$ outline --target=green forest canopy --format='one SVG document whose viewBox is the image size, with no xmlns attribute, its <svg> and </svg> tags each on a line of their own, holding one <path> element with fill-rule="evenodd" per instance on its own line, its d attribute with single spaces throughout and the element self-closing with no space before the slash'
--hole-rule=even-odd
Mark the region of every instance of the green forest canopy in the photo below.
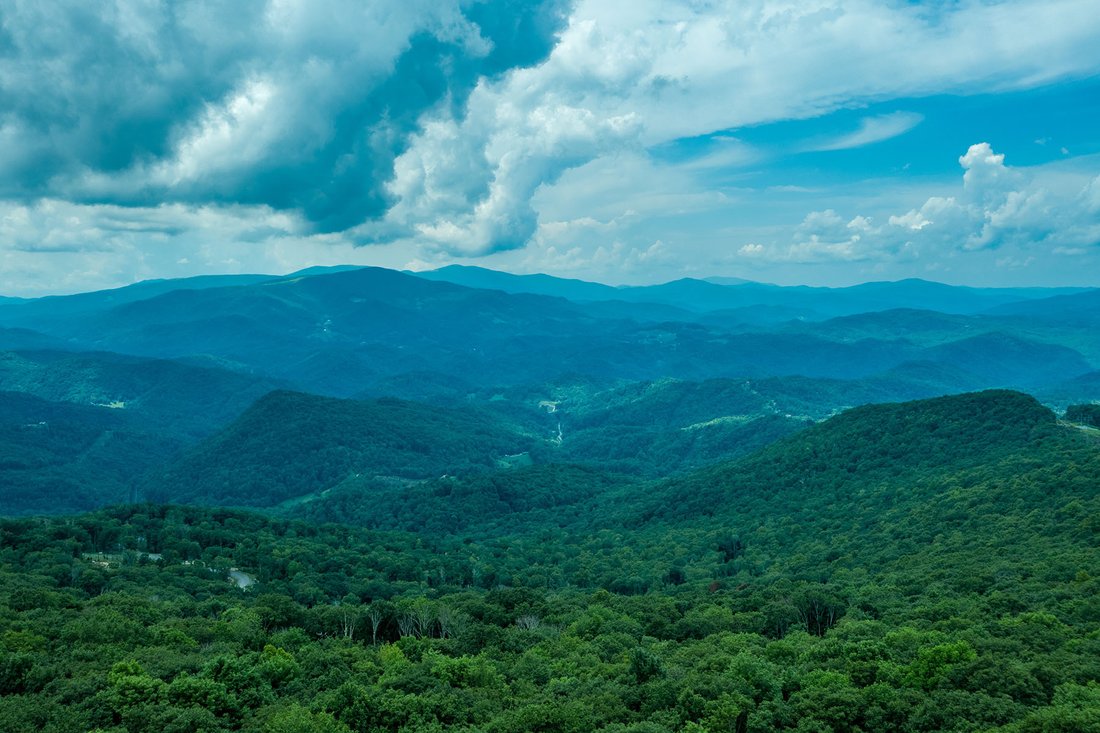
<svg viewBox="0 0 1100 733">
<path fill-rule="evenodd" d="M 267 517 L 235 510 L 139 505 L 71 517 L 0 520 L 0 730 L 100 731 L 635 731 L 1093 731 L 1100 720 L 1100 564 L 1098 560 L 1100 457 L 1095 444 L 1023 394 L 993 392 L 850 411 L 738 461 L 657 483 L 604 478 L 592 469 L 533 467 L 524 475 L 530 494 L 476 475 L 424 491 L 424 526 L 415 526 L 416 504 L 395 516 L 393 530 L 375 510 L 371 529 Z M 478 516 L 490 488 L 511 520 Z M 446 508 L 476 517 L 451 526 L 439 519 Z"/>
</svg>

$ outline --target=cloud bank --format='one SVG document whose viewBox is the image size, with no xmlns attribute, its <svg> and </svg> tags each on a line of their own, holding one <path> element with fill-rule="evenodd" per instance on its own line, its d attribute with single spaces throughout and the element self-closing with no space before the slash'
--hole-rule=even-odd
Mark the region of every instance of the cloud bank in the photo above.
<svg viewBox="0 0 1100 733">
<path fill-rule="evenodd" d="M 738 129 L 930 94 L 994 94 L 1088 77 L 1100 73 L 1100 16 L 1091 0 L 1012 0 L 924 5 L 851 0 L 678 2 L 569 0 L 247 0 L 200 3 L 116 0 L 97 4 L 53 4 L 0 1 L 0 206 L 5 222 L 0 250 L 13 280 L 43 276 L 52 266 L 28 257 L 115 252 L 114 264 L 98 266 L 122 279 L 148 272 L 139 262 L 191 260 L 184 246 L 233 247 L 258 266 L 295 242 L 311 253 L 323 244 L 381 252 L 400 247 L 406 257 L 436 261 L 530 250 L 529 262 L 609 263 L 614 252 L 639 266 L 673 262 L 688 232 L 659 230 L 676 211 L 716 211 L 738 203 L 728 181 L 712 186 L 703 177 L 759 164 L 759 155 L 736 139 Z M 840 215 L 822 208 L 806 217 L 785 250 L 765 237 L 739 242 L 734 249 L 757 261 L 861 260 L 921 249 L 956 225 L 967 229 L 961 247 L 980 252 L 1028 236 L 1072 252 L 1088 246 L 1092 228 L 1080 215 L 1096 199 L 1095 187 L 1070 193 L 1068 183 L 1023 184 L 991 149 L 967 152 L 963 193 L 891 215 Z M 809 149 L 828 153 L 857 149 L 901 135 L 921 123 L 920 113 L 867 114 L 852 133 L 820 140 Z M 655 150 L 701 137 L 717 141 L 711 154 L 691 161 L 656 161 Z M 613 229 L 561 225 L 586 219 L 617 223 Z M 105 216 L 132 222 L 120 233 L 102 225 Z M 633 226 L 630 242 L 614 238 Z M 732 226 L 711 216 L 707 225 Z"/>
</svg>

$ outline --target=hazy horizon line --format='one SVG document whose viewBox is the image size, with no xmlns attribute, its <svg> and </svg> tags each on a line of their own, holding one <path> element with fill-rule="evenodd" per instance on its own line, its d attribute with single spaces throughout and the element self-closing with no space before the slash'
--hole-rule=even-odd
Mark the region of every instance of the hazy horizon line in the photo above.
<svg viewBox="0 0 1100 733">
<path fill-rule="evenodd" d="M 920 282 L 955 288 L 966 288 L 976 290 L 1041 290 L 1062 291 L 1099 289 L 1100 284 L 1058 285 L 1016 285 L 1012 284 L 978 285 L 916 277 L 874 280 L 861 280 L 842 285 L 829 285 L 806 282 L 788 283 L 755 280 L 736 275 L 712 274 L 699 276 L 689 275 L 666 280 L 614 283 L 598 280 L 564 276 L 542 271 L 520 272 L 477 265 L 450 263 L 431 268 L 417 269 L 389 267 L 378 265 L 348 263 L 333 265 L 314 265 L 282 273 L 262 272 L 214 272 L 177 277 L 147 278 L 112 287 L 84 290 L 62 291 L 32 296 L 16 296 L 0 293 L 0 298 L 15 301 L 32 301 L 47 298 L 60 298 L 120 290 L 145 284 L 179 282 L 211 278 L 227 278 L 268 277 L 274 280 L 302 276 L 315 276 L 359 269 L 378 269 L 418 277 L 424 274 L 450 269 L 476 270 L 520 278 L 543 276 L 565 282 L 582 283 L 615 289 L 650 288 L 685 281 L 705 282 L 722 287 L 737 287 L 741 285 L 759 285 L 778 288 L 805 288 L 825 290 L 843 290 L 866 285 Z M 493 289 L 492 287 L 454 283 L 476 289 Z M 717 282 L 722 280 L 739 282 Z"/>
</svg>

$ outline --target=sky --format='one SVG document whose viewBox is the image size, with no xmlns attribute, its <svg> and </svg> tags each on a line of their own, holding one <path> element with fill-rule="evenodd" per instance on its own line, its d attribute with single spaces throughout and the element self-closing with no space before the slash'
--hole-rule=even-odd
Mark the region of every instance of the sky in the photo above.
<svg viewBox="0 0 1100 733">
<path fill-rule="evenodd" d="M 1095 0 L 934 0 L 928 3 L 812 0 L 600 0 L 235 0 L 180 3 L 136 0 L 70 3 L 0 0 L 0 294 L 28 297 L 120 286 L 144 279 L 241 272 L 284 273 L 314 265 L 363 264 L 418 270 L 455 263 L 623 284 L 712 276 L 830 286 L 913 277 L 978 286 L 1100 285 L 1100 19 Z"/>
</svg>

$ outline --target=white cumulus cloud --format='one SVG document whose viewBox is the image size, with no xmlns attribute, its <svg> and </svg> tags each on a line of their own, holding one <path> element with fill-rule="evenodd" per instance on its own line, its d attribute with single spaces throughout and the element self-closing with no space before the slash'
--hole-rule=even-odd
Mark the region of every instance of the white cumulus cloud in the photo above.
<svg viewBox="0 0 1100 733">
<path fill-rule="evenodd" d="M 986 142 L 972 145 L 958 160 L 964 171 L 961 189 L 956 195 L 928 197 L 921 205 L 903 212 L 879 217 L 886 223 L 876 225 L 870 216 L 858 215 L 849 220 L 832 210 L 810 212 L 798 227 L 789 246 L 773 248 L 775 260 L 814 262 L 833 260 L 893 260 L 918 257 L 935 258 L 956 251 L 972 251 L 1001 248 L 1007 245 L 1042 253 L 1083 254 L 1100 243 L 1100 208 L 1095 201 L 1100 179 L 1081 174 L 1055 175 L 1047 172 L 1013 168 Z M 1002 257 L 999 261 L 1005 265 L 1025 260 Z"/>
</svg>

